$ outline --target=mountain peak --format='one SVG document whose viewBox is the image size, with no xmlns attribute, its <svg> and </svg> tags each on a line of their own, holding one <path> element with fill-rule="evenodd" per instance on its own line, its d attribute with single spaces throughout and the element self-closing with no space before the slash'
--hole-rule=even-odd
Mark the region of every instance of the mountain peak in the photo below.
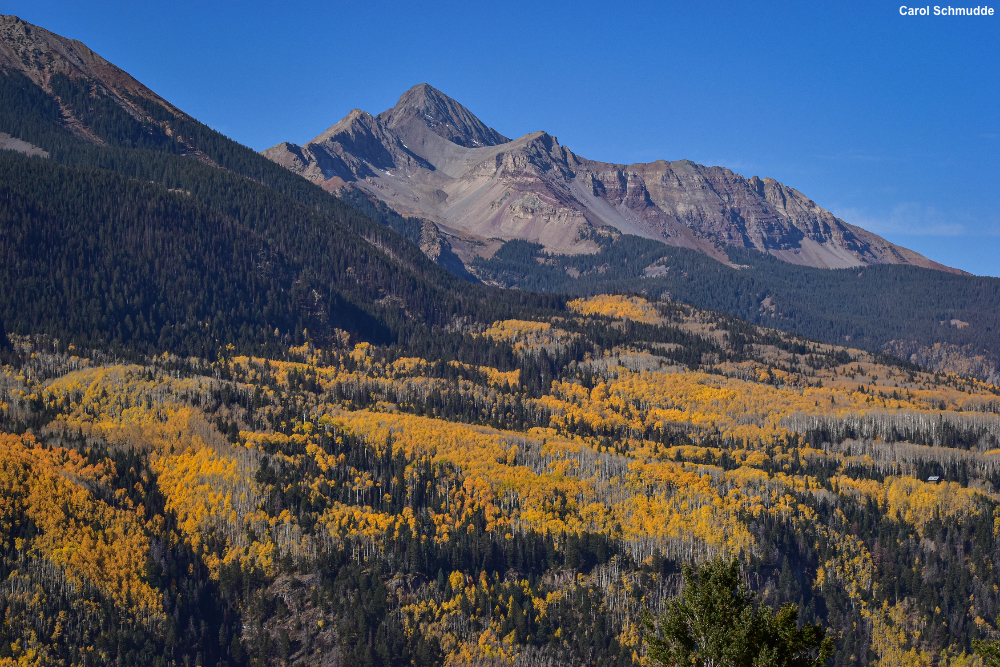
<svg viewBox="0 0 1000 667">
<path fill-rule="evenodd" d="M 311 140 L 309 143 L 321 143 L 328 140 L 332 137 L 338 136 L 345 132 L 353 133 L 361 132 L 370 134 L 375 124 L 374 118 L 369 113 L 359 109 L 352 109 L 345 117 Z"/>
<path fill-rule="evenodd" d="M 484 123 L 462 105 L 427 83 L 421 83 L 404 92 L 394 107 L 380 114 L 378 118 L 386 127 L 396 130 L 415 122 L 424 125 L 434 133 L 458 145 L 470 148 L 493 146 L 509 142 L 509 139 Z"/>
<path fill-rule="evenodd" d="M 689 161 L 618 164 L 590 161 L 569 151 L 547 132 L 535 132 L 511 141 L 483 123 L 464 106 L 425 82 L 404 91 L 396 105 L 373 118 L 357 109 L 314 141 L 304 162 L 285 149 L 269 150 L 268 157 L 333 190 L 350 181 L 403 215 L 424 218 L 466 235 L 468 257 L 491 247 L 492 239 L 520 239 L 541 243 L 551 254 L 594 252 L 597 248 L 593 235 L 602 227 L 698 250 L 727 263 L 724 246 L 749 248 L 769 253 L 788 263 L 827 268 L 845 268 L 869 264 L 898 263 L 958 272 L 840 220 L 797 191 L 765 176 L 744 177 L 722 167 L 708 167 Z"/>
</svg>

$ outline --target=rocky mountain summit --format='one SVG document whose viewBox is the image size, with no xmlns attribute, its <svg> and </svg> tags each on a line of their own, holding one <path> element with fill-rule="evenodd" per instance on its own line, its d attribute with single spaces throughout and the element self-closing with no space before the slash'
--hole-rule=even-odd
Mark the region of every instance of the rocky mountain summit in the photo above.
<svg viewBox="0 0 1000 667">
<path fill-rule="evenodd" d="M 126 239 L 125 234 L 100 230 L 138 208 L 116 204 L 128 186 L 154 187 L 135 196 L 158 211 L 171 239 L 182 238 L 194 248 L 190 268 L 216 265 L 221 246 L 209 240 L 228 227 L 200 224 L 182 230 L 184 216 L 159 201 L 215 207 L 225 221 L 248 219 L 251 256 L 271 259 L 237 271 L 234 303 L 259 303 L 242 279 L 264 270 L 282 304 L 294 284 L 302 310 L 300 331 L 320 332 L 326 327 L 384 335 L 383 309 L 404 307 L 406 316 L 461 293 L 452 275 L 519 290 L 583 295 L 629 291 L 706 307 L 829 342 L 891 352 L 932 368 L 996 379 L 996 280 L 960 275 L 839 220 L 796 191 L 777 182 L 683 161 L 627 165 L 597 162 L 580 157 L 542 131 L 512 140 L 487 125 L 463 106 L 426 84 L 410 89 L 393 108 L 375 116 L 356 110 L 307 145 L 282 144 L 263 156 L 224 137 L 183 112 L 84 45 L 8 15 L 0 19 L 0 156 L 7 167 L 4 188 L 22 187 L 34 213 L 20 215 L 14 203 L 0 208 L 9 217 L 0 229 L 28 219 L 31 230 L 65 233 L 91 223 L 81 238 Z M 132 305 L 126 330 L 149 333 L 154 343 L 191 318 L 189 304 L 203 298 L 199 289 L 175 288 L 173 264 L 158 293 L 127 304 L 159 304 L 183 293 L 184 313 L 169 317 Z M 7 331 L 36 331 L 41 320 L 31 304 L 53 302 L 47 295 L 27 299 L 21 282 L 30 274 L 7 261 L 6 311 L 0 314 Z M 51 277 L 51 240 L 8 248 L 6 257 L 34 256 L 43 250 L 38 276 Z M 315 276 L 331 269 L 331 257 L 343 275 L 324 280 L 314 292 L 291 280 L 308 260 Z M 94 204 L 58 199 L 91 190 L 117 212 L 94 219 Z M 110 262 L 121 275 L 136 275 L 134 247 Z M 290 248 L 287 234 L 311 239 L 288 256 L 260 251 L 260 247 Z M 44 183 L 88 183 L 82 190 L 53 191 Z M 71 306 L 61 303 L 52 310 L 52 322 L 62 323 Z M 824 271 L 807 266 L 867 266 L 864 270 Z M 126 180 L 93 188 L 94 177 Z M 162 245 L 157 247 L 150 275 L 159 271 Z M 321 293 L 332 284 L 337 290 L 328 303 Z M 412 291 L 427 279 L 434 292 Z M 371 279 L 358 278 L 361 266 L 374 272 Z M 315 213 L 334 218 L 316 227 Z M 0 244 L 21 238 L 0 233 Z M 269 204 L 245 208 L 254 197 Z M 47 218 L 55 210 L 75 212 Z"/>
<path fill-rule="evenodd" d="M 539 243 L 554 254 L 595 253 L 602 235 L 625 233 L 658 240 L 668 244 L 698 250 L 725 262 L 724 245 L 762 250 L 790 263 L 825 268 L 843 268 L 871 264 L 908 264 L 952 272 L 957 272 L 834 216 L 798 191 L 769 178 L 747 178 L 722 167 L 707 167 L 687 160 L 629 164 L 599 162 L 580 157 L 543 131 L 511 140 L 486 125 L 462 105 L 425 83 L 407 90 L 394 107 L 375 116 L 358 109 L 303 146 L 285 142 L 263 152 L 266 157 L 334 192 L 354 186 L 385 202 L 399 214 L 432 221 L 464 261 L 491 254 L 506 240 L 521 239 Z"/>
</svg>

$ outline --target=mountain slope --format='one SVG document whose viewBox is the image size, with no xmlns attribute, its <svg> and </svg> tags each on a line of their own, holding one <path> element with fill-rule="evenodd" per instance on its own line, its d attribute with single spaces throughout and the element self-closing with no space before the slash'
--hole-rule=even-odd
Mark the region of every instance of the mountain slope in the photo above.
<svg viewBox="0 0 1000 667">
<path fill-rule="evenodd" d="M 2 151 L 8 226 L 0 229 L 0 251 L 7 257 L 0 299 L 0 319 L 13 334 L 46 332 L 78 345 L 114 345 L 119 350 L 145 353 L 163 349 L 206 355 L 224 342 L 277 350 L 286 338 L 324 340 L 340 329 L 370 340 L 414 340 L 427 327 L 445 326 L 462 317 L 487 323 L 537 308 L 560 307 L 565 299 L 463 284 L 437 265 L 461 274 L 465 270 L 457 254 L 470 249 L 493 252 L 502 242 L 466 243 L 422 219 L 402 217 L 362 190 L 344 191 L 350 206 L 305 179 L 198 123 L 109 64 L 78 67 L 58 54 L 89 49 L 7 16 L 0 22 L 21 39 L 38 39 L 21 49 L 52 54 L 44 71 L 8 57 L 0 85 L 0 130 L 25 151 Z M 966 369 L 985 379 L 995 374 L 1000 353 L 998 296 L 990 279 L 958 278 L 955 284 L 900 274 L 890 266 L 865 278 L 860 293 L 849 278 L 780 262 L 725 255 L 726 264 L 753 267 L 736 270 L 697 254 L 613 231 L 588 240 L 597 254 L 551 257 L 530 247 L 521 263 L 515 243 L 491 260 L 470 262 L 483 278 L 504 287 L 583 294 L 620 290 L 662 294 L 836 343 L 851 335 L 851 344 L 901 354 L 943 370 Z M 380 146 L 397 131 L 360 112 L 348 125 L 356 128 L 354 147 L 371 138 Z M 218 267 L 221 277 L 211 292 L 197 289 L 197 266 Z M 391 145 L 390 161 L 422 161 L 409 140 Z M 110 252 L 80 253 L 98 238 L 123 238 Z M 425 126 L 424 144 L 466 151 Z M 435 127 L 458 127 L 425 94 Z M 469 121 L 463 127 L 481 142 L 504 139 Z M 237 245 L 205 244 L 197 235 L 236 234 Z M 136 239 L 148 234 L 174 244 L 144 248 Z M 865 294 L 893 295 L 868 308 Z M 80 210 L 110 211 L 105 217 L 71 213 Z M 118 199 L 136 201 L 127 211 L 113 205 Z M 939 325 L 953 319 L 971 324 L 963 327 Z M 420 114 L 400 124 L 419 125 Z M 222 227 L 199 231 L 209 221 Z"/>
<path fill-rule="evenodd" d="M 64 38 L 45 29 L 28 23 L 15 16 L 0 16 L 0 66 L 5 72 L 18 71 L 41 88 L 51 91 L 58 86 L 62 77 L 99 82 L 101 89 L 98 94 L 106 95 L 129 114 L 137 118 L 149 115 L 136 97 L 154 104 L 162 112 L 177 119 L 185 115 L 137 81 L 130 75 L 95 53 L 81 42 Z M 60 105 L 67 127 L 80 135 L 97 143 L 103 140 L 80 120 L 66 101 Z"/>
<path fill-rule="evenodd" d="M 933 664 L 932 656 L 966 656 L 938 664 L 969 665 L 970 641 L 989 635 L 982 623 L 998 606 L 997 534 L 1000 428 L 997 387 L 932 373 L 853 349 L 815 344 L 714 313 L 636 298 L 605 296 L 571 302 L 559 317 L 503 321 L 474 333 L 481 346 L 458 362 L 389 346 L 287 350 L 284 359 L 223 355 L 215 362 L 158 356 L 131 366 L 55 353 L 45 338 L 17 337 L 0 365 L 0 567 L 6 584 L 0 588 L 0 662 L 60 665 L 81 654 L 89 665 L 168 667 L 174 665 L 369 667 L 642 665 L 645 652 L 639 623 L 679 591 L 679 568 L 717 556 L 737 558 L 765 606 L 798 605 L 799 620 L 829 626 L 837 642 L 836 667 L 863 664 Z"/>
<path fill-rule="evenodd" d="M 451 237 L 457 253 L 468 263 L 475 256 L 488 257 L 499 245 L 489 239 L 518 239 L 541 243 L 548 252 L 560 254 L 595 253 L 595 239 L 608 228 L 696 250 L 726 262 L 723 246 L 757 249 L 790 263 L 825 268 L 841 268 L 872 264 L 907 264 L 951 272 L 957 272 L 835 217 L 798 191 L 769 178 L 746 178 L 721 167 L 707 167 L 688 161 L 642 163 L 626 165 L 593 161 L 574 154 L 545 132 L 535 132 L 511 141 L 482 123 L 465 108 L 425 83 L 404 92 L 396 106 L 376 116 L 357 110 L 303 146 L 285 142 L 263 152 L 265 156 L 332 191 L 353 185 L 381 199 L 402 215 L 430 219 Z"/>
<path fill-rule="evenodd" d="M 521 309 L 533 297 L 485 298 L 481 291 L 491 289 L 461 281 L 426 258 L 416 245 L 297 176 L 192 119 L 83 46 L 11 17 L 0 18 L 3 70 L 0 80 L 0 130 L 33 149 L 0 152 L 4 225 L 0 230 L 0 256 L 5 257 L 0 317 L 12 333 L 48 332 L 66 342 L 145 353 L 160 349 L 214 357 L 212 350 L 232 342 L 246 349 L 269 349 L 288 340 L 337 338 L 337 328 L 364 339 L 388 342 L 475 311 L 490 319 L 494 307 Z"/>
<path fill-rule="evenodd" d="M 798 605 L 799 620 L 829 626 L 838 644 L 833 664 L 972 664 L 972 641 L 986 636 L 999 605 L 1000 388 L 967 378 L 928 373 L 896 358 L 811 341 L 665 300 L 606 295 L 576 300 L 460 282 L 428 259 L 437 232 L 355 192 L 357 207 L 390 224 L 391 230 L 289 171 L 157 102 L 146 90 L 123 91 L 67 59 L 47 80 L 32 63 L 6 68 L 0 78 L 0 131 L 19 141 L 0 156 L 0 665 L 414 667 L 519 665 L 636 667 L 647 662 L 641 623 L 678 591 L 680 567 L 718 556 L 736 557 L 765 606 Z M 552 258 L 525 241 L 510 242 L 477 267 L 506 282 L 511 275 L 579 286 L 601 276 L 635 286 L 690 283 L 690 299 L 717 298 L 729 309 L 787 306 L 763 296 L 761 276 L 810 278 L 796 297 L 815 304 L 836 275 L 849 302 L 854 274 L 884 276 L 866 286 L 935 275 L 933 300 L 908 303 L 925 318 L 952 298 L 961 309 L 976 299 L 983 318 L 946 327 L 965 334 L 998 325 L 997 285 L 964 294 L 972 279 L 904 265 L 824 272 L 731 247 L 728 266 L 697 252 L 633 236 L 597 236 L 599 267 L 572 264 L 584 256 Z M 875 317 L 913 316 L 890 298 L 875 303 Z M 423 136 L 429 146 L 461 125 L 437 122 Z M 385 129 L 359 116 L 356 144 Z M 36 48 L 56 55 L 70 48 L 49 34 Z M 483 144 L 491 134 L 467 120 L 463 126 Z M 421 118 L 459 110 L 426 106 Z"/>
<path fill-rule="evenodd" d="M 626 236 L 602 244 L 596 255 L 549 256 L 540 245 L 519 241 L 509 242 L 488 259 L 474 259 L 473 270 L 490 283 L 523 290 L 589 295 L 616 293 L 632 293 L 656 296 L 725 312 L 742 319 L 826 342 L 887 352 L 935 370 L 973 376 L 992 382 L 1000 380 L 1000 320 L 994 306 L 1000 293 L 1000 279 L 952 274 L 907 265 L 882 265 L 830 270 L 791 265 L 753 249 L 727 248 L 728 266 L 689 249 L 672 247 L 647 239 Z"/>
</svg>

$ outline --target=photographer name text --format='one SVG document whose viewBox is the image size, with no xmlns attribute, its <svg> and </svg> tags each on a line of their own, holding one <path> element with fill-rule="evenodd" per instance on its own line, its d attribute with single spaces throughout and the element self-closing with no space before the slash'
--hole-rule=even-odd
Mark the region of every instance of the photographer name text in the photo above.
<svg viewBox="0 0 1000 667">
<path fill-rule="evenodd" d="M 900 6 L 899 11 L 900 15 L 907 16 L 994 16 L 994 8 L 985 6 L 967 7 L 953 7 L 949 6 L 945 7 L 935 6 L 916 7 Z"/>
</svg>

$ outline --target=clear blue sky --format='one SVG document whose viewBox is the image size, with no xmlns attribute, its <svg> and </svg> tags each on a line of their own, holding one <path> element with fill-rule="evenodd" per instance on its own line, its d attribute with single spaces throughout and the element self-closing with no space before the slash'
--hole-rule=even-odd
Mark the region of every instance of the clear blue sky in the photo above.
<svg viewBox="0 0 1000 667">
<path fill-rule="evenodd" d="M 770 176 L 798 189 L 835 214 L 944 263 L 982 275 L 1000 276 L 1000 2 L 993 17 L 902 17 L 897 2 L 632 2 L 381 2 L 134 2 L 7 0 L 1 10 L 83 42 L 198 119 L 259 151 L 283 140 L 305 142 L 357 107 L 376 113 L 391 106 L 409 86 L 426 81 L 461 102 L 497 130 L 512 138 L 542 128 L 584 157 L 619 162 L 684 159 L 728 167 L 744 175 Z"/>
</svg>

